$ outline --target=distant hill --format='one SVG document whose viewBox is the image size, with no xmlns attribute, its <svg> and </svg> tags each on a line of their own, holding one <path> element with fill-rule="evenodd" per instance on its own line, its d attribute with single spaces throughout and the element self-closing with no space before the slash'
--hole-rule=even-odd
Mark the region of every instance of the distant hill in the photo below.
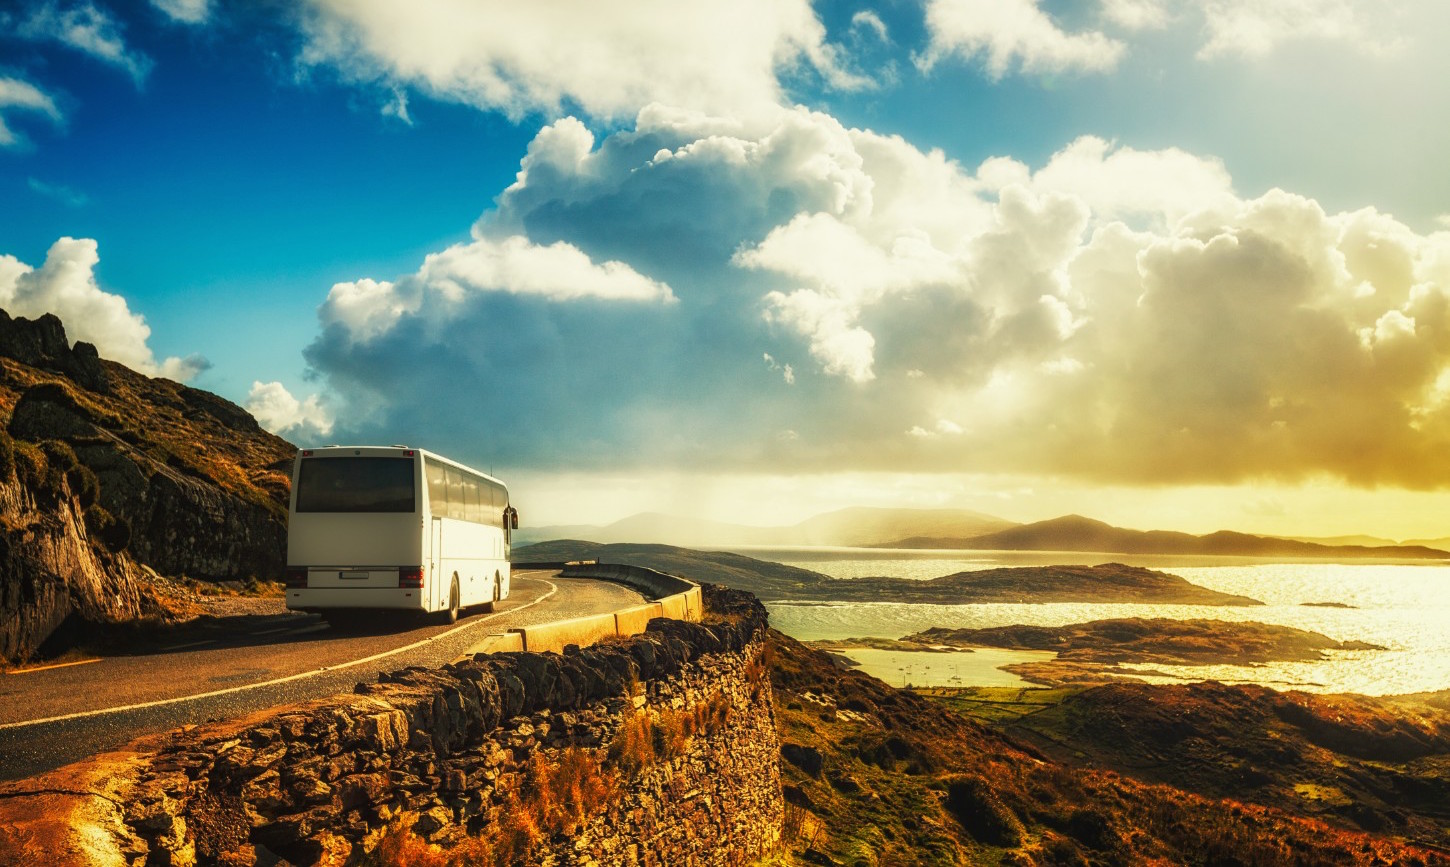
<svg viewBox="0 0 1450 867">
<path fill-rule="evenodd" d="M 1422 546 L 1437 549 L 1450 550 L 1450 537 L 1444 537 L 1436 539 L 1408 540 L 1402 543 L 1404 546 Z"/>
<path fill-rule="evenodd" d="M 1330 537 L 1291 536 L 1276 537 L 1302 542 L 1330 546 L 1394 547 L 1402 544 L 1412 546 L 1419 545 L 1427 547 L 1444 547 L 1429 542 L 1411 541 L 1402 543 L 1395 540 L 1366 535 L 1346 535 Z M 1450 545 L 1450 540 L 1438 540 L 1442 543 Z"/>
<path fill-rule="evenodd" d="M 886 577 L 835 579 L 819 573 L 730 553 L 692 550 L 663 545 L 599 544 L 575 540 L 563 540 L 514 549 L 514 562 L 555 562 L 584 559 L 635 565 L 746 590 L 765 600 L 818 600 L 864 602 L 890 601 L 934 604 L 1068 602 L 1125 602 L 1246 606 L 1264 604 L 1255 599 L 1213 591 L 1167 573 L 1119 564 L 1015 567 L 963 572 L 927 580 Z"/>
<path fill-rule="evenodd" d="M 1265 537 L 1229 531 L 1221 531 L 1201 536 L 1171 531 L 1142 531 L 1120 528 L 1076 514 L 1045 521 L 1012 527 L 1001 531 L 965 538 L 915 536 L 899 540 L 882 547 L 921 548 L 954 548 L 978 550 L 1040 550 L 1127 554 L 1247 556 L 1262 557 L 1335 558 L 1450 559 L 1450 552 L 1422 546 L 1399 546 L 1327 545 L 1273 537 Z"/>
<path fill-rule="evenodd" d="M 523 545 L 556 539 L 575 539 L 603 543 L 651 543 L 703 547 L 793 546 L 798 545 L 860 547 L 875 546 L 910 535 L 975 536 L 1017 526 L 1014 522 L 965 509 L 897 509 L 854 507 L 819 515 L 787 527 L 762 527 L 678 517 L 655 513 L 641 513 L 605 526 L 549 526 L 520 529 L 514 538 Z"/>
</svg>

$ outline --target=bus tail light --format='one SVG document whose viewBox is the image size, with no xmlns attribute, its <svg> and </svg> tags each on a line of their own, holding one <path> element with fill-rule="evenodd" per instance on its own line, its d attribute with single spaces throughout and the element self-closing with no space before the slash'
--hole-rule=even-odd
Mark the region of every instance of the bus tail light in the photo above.
<svg viewBox="0 0 1450 867">
<path fill-rule="evenodd" d="M 306 589 L 308 582 L 308 569 L 305 567 L 288 567 L 285 571 L 285 584 L 288 589 Z"/>
<path fill-rule="evenodd" d="M 424 585 L 424 568 L 421 566 L 399 568 L 399 580 L 398 587 L 405 588 L 421 589 Z"/>
</svg>

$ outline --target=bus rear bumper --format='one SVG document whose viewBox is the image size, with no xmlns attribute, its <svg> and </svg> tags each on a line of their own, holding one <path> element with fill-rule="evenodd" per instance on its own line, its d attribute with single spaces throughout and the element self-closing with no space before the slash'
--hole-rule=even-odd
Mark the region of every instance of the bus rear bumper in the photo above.
<svg viewBox="0 0 1450 867">
<path fill-rule="evenodd" d="M 289 610 L 309 612 L 344 609 L 394 609 L 426 611 L 425 590 L 414 588 L 340 588 L 289 588 L 286 592 L 286 605 Z"/>
</svg>

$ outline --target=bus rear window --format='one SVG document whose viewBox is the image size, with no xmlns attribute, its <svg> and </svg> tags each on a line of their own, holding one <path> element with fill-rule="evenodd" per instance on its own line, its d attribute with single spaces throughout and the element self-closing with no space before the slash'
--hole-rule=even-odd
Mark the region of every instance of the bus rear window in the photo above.
<svg viewBox="0 0 1450 867">
<path fill-rule="evenodd" d="M 416 465 L 413 458 L 353 457 L 303 458 L 299 474 L 296 507 L 297 512 L 397 512 L 410 513 L 416 511 L 414 475 Z"/>
</svg>

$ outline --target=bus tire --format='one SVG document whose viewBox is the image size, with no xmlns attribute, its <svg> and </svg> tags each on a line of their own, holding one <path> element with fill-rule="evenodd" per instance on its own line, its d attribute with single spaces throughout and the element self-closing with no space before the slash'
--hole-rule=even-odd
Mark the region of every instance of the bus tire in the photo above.
<svg viewBox="0 0 1450 867">
<path fill-rule="evenodd" d="M 455 575 L 452 580 L 450 590 L 449 604 L 447 609 L 443 613 L 443 622 L 450 624 L 455 623 L 458 619 L 460 607 L 460 590 L 457 576 Z"/>
<path fill-rule="evenodd" d="M 492 585 L 491 600 L 481 606 L 484 611 L 491 613 L 496 611 L 500 593 L 500 577 L 497 572 Z"/>
</svg>

